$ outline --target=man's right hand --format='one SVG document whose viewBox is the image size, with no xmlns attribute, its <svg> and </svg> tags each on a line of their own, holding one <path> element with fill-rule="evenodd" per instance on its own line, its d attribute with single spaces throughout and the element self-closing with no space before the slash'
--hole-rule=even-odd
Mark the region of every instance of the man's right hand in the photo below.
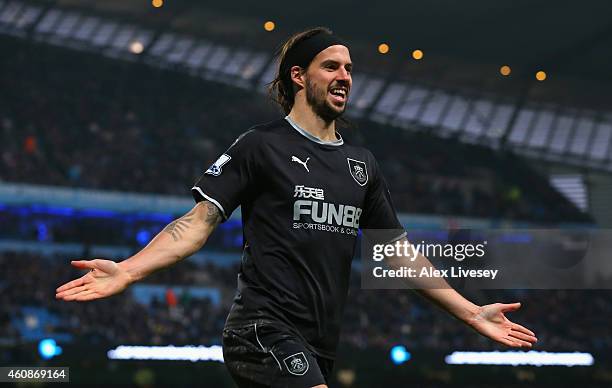
<svg viewBox="0 0 612 388">
<path fill-rule="evenodd" d="M 72 261 L 71 264 L 76 267 L 82 269 L 91 269 L 88 273 L 81 277 L 65 284 L 56 289 L 56 298 L 66 301 L 87 301 L 107 297 L 121 292 L 133 281 L 128 272 L 117 263 L 109 260 L 96 259 L 94 260 L 86 260 Z"/>
<path fill-rule="evenodd" d="M 212 232 L 223 219 L 221 212 L 216 205 L 205 200 L 199 202 L 186 214 L 170 223 L 142 250 L 131 257 L 119 263 L 101 259 L 72 261 L 72 265 L 81 269 L 90 269 L 88 273 L 78 279 L 69 282 L 56 289 L 56 298 L 68 301 L 87 301 L 107 297 L 121 292 L 129 285 L 134 282 L 139 281 L 155 271 L 172 265 L 180 260 L 193 254 L 202 247 Z"/>
</svg>

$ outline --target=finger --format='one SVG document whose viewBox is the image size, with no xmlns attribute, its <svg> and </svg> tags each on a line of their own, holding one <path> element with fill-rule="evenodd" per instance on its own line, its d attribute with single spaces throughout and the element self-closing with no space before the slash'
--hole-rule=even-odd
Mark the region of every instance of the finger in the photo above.
<svg viewBox="0 0 612 388">
<path fill-rule="evenodd" d="M 75 301 L 82 302 L 100 298 L 100 296 L 98 292 L 96 291 L 90 291 L 85 293 L 84 293 L 75 298 Z"/>
<path fill-rule="evenodd" d="M 88 290 L 82 290 L 81 292 L 70 295 L 64 296 L 63 299 L 65 301 L 75 301 L 77 300 L 84 295 L 86 295 L 96 291 L 90 289 Z"/>
<path fill-rule="evenodd" d="M 84 283 L 84 277 L 81 277 L 81 278 L 68 282 L 61 286 L 56 289 L 56 292 L 61 292 L 74 287 L 82 286 Z"/>
<path fill-rule="evenodd" d="M 94 260 L 77 260 L 75 261 L 71 261 L 71 265 L 73 265 L 75 267 L 82 269 L 94 269 L 95 267 Z"/>
<path fill-rule="evenodd" d="M 537 342 L 537 338 L 534 336 L 529 335 L 516 331 L 511 331 L 509 334 L 511 337 L 526 341 L 530 343 L 534 343 Z"/>
<path fill-rule="evenodd" d="M 67 296 L 73 295 L 79 293 L 88 289 L 88 285 L 82 285 L 84 286 L 75 287 L 56 294 L 56 297 L 61 298 Z"/>
<path fill-rule="evenodd" d="M 519 302 L 516 303 L 506 304 L 502 304 L 501 307 L 501 311 L 504 312 L 509 312 L 518 310 L 522 304 Z"/>
<path fill-rule="evenodd" d="M 68 301 L 74 300 L 79 296 L 85 293 L 88 293 L 94 291 L 92 290 L 94 289 L 90 288 L 83 287 L 80 291 L 67 295 L 63 295 L 62 298 L 63 300 Z"/>
<path fill-rule="evenodd" d="M 512 337 L 511 334 L 509 338 L 514 342 L 517 343 L 519 347 L 525 347 L 530 348 L 532 347 L 532 343 L 525 341 L 522 340 L 515 337 Z"/>
<path fill-rule="evenodd" d="M 497 341 L 503 344 L 511 347 L 515 347 L 520 346 L 515 343 L 515 342 L 505 338 L 501 338 Z"/>
<path fill-rule="evenodd" d="M 512 330 L 518 331 L 535 337 L 535 333 L 523 326 L 519 324 L 513 323 L 512 322 L 512 327 L 511 325 Z"/>
</svg>

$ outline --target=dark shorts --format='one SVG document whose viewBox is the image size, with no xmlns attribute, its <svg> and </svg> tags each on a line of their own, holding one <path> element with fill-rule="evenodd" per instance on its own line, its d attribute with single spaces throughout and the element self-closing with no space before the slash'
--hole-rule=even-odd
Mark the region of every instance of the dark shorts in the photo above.
<svg viewBox="0 0 612 388">
<path fill-rule="evenodd" d="M 300 339 L 284 330 L 280 329 L 272 323 L 264 322 L 257 322 L 238 327 L 226 327 L 223 332 L 223 352 L 225 364 L 239 388 L 308 388 L 326 383 L 333 368 L 334 360 L 320 357 L 309 350 Z"/>
</svg>

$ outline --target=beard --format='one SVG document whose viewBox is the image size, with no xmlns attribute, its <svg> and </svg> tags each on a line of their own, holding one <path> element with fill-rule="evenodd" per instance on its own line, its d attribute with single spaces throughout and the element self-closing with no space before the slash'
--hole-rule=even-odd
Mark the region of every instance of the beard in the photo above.
<svg viewBox="0 0 612 388">
<path fill-rule="evenodd" d="M 307 77 L 305 84 L 306 100 L 316 114 L 327 123 L 332 122 L 343 114 L 346 108 L 346 102 L 341 109 L 331 106 L 327 99 L 327 90 L 323 90 L 322 88 L 317 88 Z"/>
</svg>

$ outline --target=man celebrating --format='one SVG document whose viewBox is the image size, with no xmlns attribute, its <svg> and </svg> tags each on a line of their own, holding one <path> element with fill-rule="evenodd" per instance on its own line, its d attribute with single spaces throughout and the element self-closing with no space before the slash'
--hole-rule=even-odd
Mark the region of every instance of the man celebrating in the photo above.
<svg viewBox="0 0 612 388">
<path fill-rule="evenodd" d="M 245 133 L 205 172 L 191 190 L 197 203 L 189 213 L 171 223 L 141 251 L 120 263 L 104 260 L 74 261 L 74 267 L 92 269 L 85 275 L 58 288 L 56 297 L 69 301 L 84 301 L 113 295 L 158 269 L 168 266 L 198 251 L 217 225 L 228 218 L 235 208 L 242 206 L 244 248 L 238 280 L 238 289 L 223 332 L 224 359 L 233 378 L 240 387 L 289 387 L 294 388 L 325 387 L 333 367 L 358 228 L 399 230 L 392 240 L 406 239 L 406 235 L 396 216 L 385 181 L 373 155 L 366 149 L 345 144 L 334 125 L 346 108 L 352 84 L 352 64 L 347 45 L 325 28 L 316 28 L 294 35 L 284 44 L 278 54 L 279 69 L 270 89 L 287 116 L 282 119 L 254 127 Z M 478 306 L 468 301 L 445 284 L 440 289 L 423 289 L 418 291 L 483 335 L 508 346 L 529 347 L 537 340 L 531 331 L 506 319 L 504 312 L 519 309 L 519 303 Z"/>
</svg>

